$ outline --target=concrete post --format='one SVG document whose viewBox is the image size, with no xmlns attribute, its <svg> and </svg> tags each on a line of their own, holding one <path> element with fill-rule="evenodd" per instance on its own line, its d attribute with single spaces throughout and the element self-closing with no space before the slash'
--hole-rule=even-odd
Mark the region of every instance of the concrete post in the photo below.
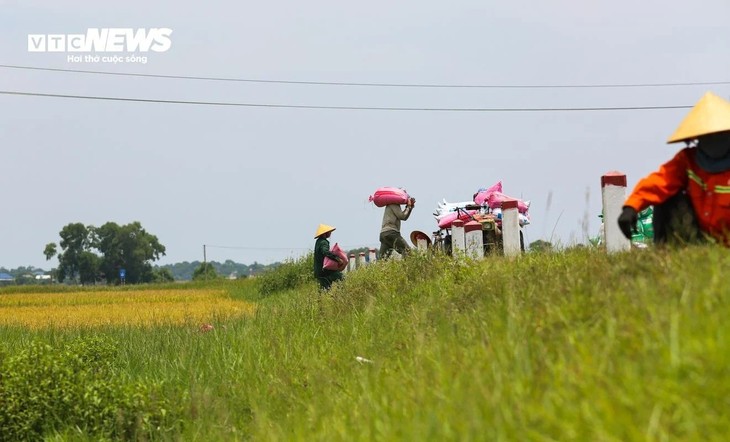
<svg viewBox="0 0 730 442">
<path fill-rule="evenodd" d="M 356 269 L 356 261 L 355 256 L 352 252 L 349 256 L 349 261 L 348 265 L 349 271 L 352 271 Z"/>
<path fill-rule="evenodd" d="M 358 261 L 358 268 L 362 268 L 366 266 L 367 264 L 366 260 L 365 259 L 365 254 L 364 252 L 360 252 L 359 254 Z"/>
<path fill-rule="evenodd" d="M 370 264 L 372 264 L 376 262 L 376 249 L 372 248 L 370 248 L 369 251 L 369 256 L 368 256 Z"/>
<path fill-rule="evenodd" d="M 474 221 L 469 221 L 464 226 L 465 235 L 466 255 L 474 259 L 480 259 L 484 257 L 483 236 L 481 223 Z"/>
<path fill-rule="evenodd" d="M 606 174 L 601 177 L 604 233 L 605 237 L 606 250 L 610 253 L 630 250 L 631 246 L 630 240 L 626 238 L 620 230 L 617 221 L 622 209 L 626 196 L 627 179 L 625 174 L 614 171 Z"/>
<path fill-rule="evenodd" d="M 466 251 L 464 224 L 462 220 L 458 219 L 453 221 L 451 229 L 452 241 L 452 253 L 454 256 L 459 255 L 463 255 Z"/>
<path fill-rule="evenodd" d="M 507 256 L 516 256 L 521 254 L 518 204 L 517 200 L 506 200 L 501 203 L 502 215 L 502 235 L 504 255 Z"/>
</svg>

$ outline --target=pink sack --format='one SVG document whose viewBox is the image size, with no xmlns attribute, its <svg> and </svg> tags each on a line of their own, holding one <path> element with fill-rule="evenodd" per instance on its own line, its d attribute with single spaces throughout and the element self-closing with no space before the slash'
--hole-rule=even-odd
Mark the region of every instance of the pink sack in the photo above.
<svg viewBox="0 0 730 442">
<path fill-rule="evenodd" d="M 495 184 L 485 189 L 481 189 L 475 194 L 473 199 L 476 204 L 481 205 L 485 203 L 488 199 L 491 194 L 495 192 L 502 192 L 502 181 L 500 180 Z"/>
<path fill-rule="evenodd" d="M 442 218 L 438 219 L 438 225 L 440 229 L 446 229 L 451 228 L 452 224 L 457 218 L 457 217 L 463 221 L 466 221 L 471 219 L 470 215 L 474 214 L 478 211 L 474 210 L 469 210 L 465 212 L 463 211 L 456 212 L 452 212 Z"/>
<path fill-rule="evenodd" d="M 489 208 L 501 208 L 501 203 L 506 200 L 516 200 L 518 205 L 518 212 L 523 213 L 527 212 L 529 208 L 529 204 L 519 199 L 513 198 L 506 195 L 500 192 L 493 192 L 489 197 L 487 201 Z"/>
<path fill-rule="evenodd" d="M 342 263 L 338 263 L 337 261 L 325 256 L 323 264 L 323 268 L 329 270 L 338 271 L 342 271 L 347 266 L 348 262 L 347 256 L 343 250 L 339 246 L 336 242 L 330 251 L 335 254 L 340 258 Z"/>
<path fill-rule="evenodd" d="M 389 204 L 408 204 L 409 195 L 404 189 L 392 187 L 381 187 L 376 190 L 374 194 L 369 197 L 369 201 L 374 203 L 377 207 L 383 207 Z"/>
</svg>

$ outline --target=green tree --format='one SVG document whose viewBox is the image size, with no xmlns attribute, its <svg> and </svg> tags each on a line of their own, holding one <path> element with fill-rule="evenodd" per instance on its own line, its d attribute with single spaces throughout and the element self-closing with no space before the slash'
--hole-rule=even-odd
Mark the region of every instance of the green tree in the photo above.
<svg viewBox="0 0 730 442">
<path fill-rule="evenodd" d="M 147 232 L 138 221 L 121 226 L 113 222 L 107 222 L 96 230 L 96 241 L 94 245 L 102 255 L 101 268 L 108 283 L 119 282 L 119 270 L 124 268 L 126 272 L 125 279 L 127 283 L 133 283 L 153 282 L 155 278 L 151 262 L 165 255 L 165 247 L 161 244 L 156 236 Z"/>
<path fill-rule="evenodd" d="M 57 245 L 54 243 L 48 243 L 45 247 L 43 252 L 46 259 L 48 261 L 57 255 Z M 57 270 L 56 269 L 52 269 L 50 273 L 51 275 L 51 283 L 53 279 L 55 274 L 57 274 Z"/>
<path fill-rule="evenodd" d="M 195 280 L 210 280 L 219 278 L 219 274 L 216 271 L 212 263 L 201 263 L 199 267 L 194 270 L 192 278 L 195 282 Z"/>
<path fill-rule="evenodd" d="M 77 223 L 72 223 L 63 227 L 60 233 L 61 239 L 60 243 L 61 251 L 58 255 L 59 263 L 57 274 L 58 281 L 62 282 L 66 279 L 78 280 L 83 284 L 94 283 L 103 277 L 109 283 L 119 282 L 119 269 L 126 269 L 125 281 L 129 283 L 151 282 L 156 279 L 150 262 L 165 254 L 165 248 L 158 240 L 156 236 L 148 233 L 137 221 L 121 226 L 112 222 L 108 222 L 98 228 Z M 55 243 L 48 243 L 43 251 L 48 260 L 55 255 L 57 251 Z"/>
<path fill-rule="evenodd" d="M 88 284 L 94 284 L 101 279 L 100 270 L 101 259 L 91 251 L 85 250 L 79 254 L 78 261 L 78 269 L 80 282 L 85 285 Z"/>
<path fill-rule="evenodd" d="M 44 251 L 44 255 L 46 258 L 46 260 L 49 260 L 56 256 L 57 252 L 57 245 L 54 243 L 50 243 L 45 246 Z"/>
<path fill-rule="evenodd" d="M 89 250 L 94 240 L 94 226 L 85 226 L 80 223 L 70 223 L 62 228 L 59 234 L 61 238 L 60 245 L 62 252 L 58 254 L 59 265 L 58 270 L 58 280 L 62 282 L 67 278 L 76 280 L 79 274 L 82 253 Z M 51 244 L 56 245 L 52 243 L 47 245 L 45 253 L 48 258 L 51 249 Z"/>
<path fill-rule="evenodd" d="M 532 242 L 529 246 L 529 250 L 535 252 L 549 252 L 553 250 L 553 245 L 548 241 L 541 240 L 537 240 Z"/>
<path fill-rule="evenodd" d="M 24 273 L 19 275 L 15 276 L 15 284 L 18 285 L 31 285 L 35 283 L 35 280 L 33 275 L 26 273 Z"/>
<path fill-rule="evenodd" d="M 174 278 L 172 273 L 170 269 L 166 268 L 155 268 L 153 271 L 153 282 L 158 283 L 163 283 L 174 282 Z"/>
</svg>

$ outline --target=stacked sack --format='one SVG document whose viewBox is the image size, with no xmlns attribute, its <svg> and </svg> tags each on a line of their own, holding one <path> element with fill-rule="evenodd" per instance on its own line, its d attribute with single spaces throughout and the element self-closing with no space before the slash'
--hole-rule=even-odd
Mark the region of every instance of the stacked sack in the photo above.
<svg viewBox="0 0 730 442">
<path fill-rule="evenodd" d="M 473 196 L 473 201 L 467 201 L 455 203 L 448 203 L 445 199 L 439 203 L 434 214 L 440 229 L 445 229 L 450 228 L 454 220 L 459 219 L 466 222 L 471 219 L 473 215 L 478 213 L 483 215 L 487 214 L 491 214 L 495 216 L 498 225 L 501 225 L 501 205 L 504 200 L 516 200 L 518 205 L 519 223 L 521 227 L 530 224 L 529 209 L 530 201 L 525 201 L 505 195 L 502 191 L 502 182 L 499 181 L 492 186 L 478 189 Z M 475 204 L 481 208 L 477 210 L 475 209 L 465 210 L 465 206 L 474 206 Z"/>
<path fill-rule="evenodd" d="M 448 203 L 444 198 L 443 203 L 440 203 L 434 215 L 440 229 L 446 229 L 451 228 L 452 223 L 457 219 L 459 219 L 465 222 L 469 221 L 478 211 L 473 209 L 468 210 L 462 209 L 468 205 L 474 205 L 471 201 L 456 203 Z"/>
</svg>

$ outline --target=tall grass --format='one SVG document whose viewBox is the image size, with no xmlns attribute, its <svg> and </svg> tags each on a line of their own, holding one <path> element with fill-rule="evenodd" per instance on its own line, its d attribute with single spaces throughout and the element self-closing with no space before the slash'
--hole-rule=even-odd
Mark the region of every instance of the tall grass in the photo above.
<svg viewBox="0 0 730 442">
<path fill-rule="evenodd" d="M 0 328 L 1 347 L 12 353 L 38 339 L 58 345 L 81 336 L 103 335 L 119 344 L 120 376 L 127 382 L 164 382 L 183 404 L 183 423 L 179 438 L 191 440 L 726 440 L 730 424 L 725 414 L 730 396 L 730 341 L 728 289 L 725 270 L 730 263 L 726 248 L 693 247 L 680 250 L 645 250 L 613 255 L 587 249 L 551 254 L 528 254 L 516 259 L 494 257 L 475 262 L 430 255 L 414 255 L 405 260 L 381 262 L 350 274 L 328 292 L 320 292 L 312 279 L 290 277 L 304 272 L 285 268 L 287 285 L 262 297 L 258 281 L 224 285 L 235 299 L 258 300 L 255 314 L 237 319 L 220 317 L 212 331 L 203 334 L 196 328 L 170 325 L 147 331 L 136 327 L 32 331 L 8 327 Z"/>
</svg>

